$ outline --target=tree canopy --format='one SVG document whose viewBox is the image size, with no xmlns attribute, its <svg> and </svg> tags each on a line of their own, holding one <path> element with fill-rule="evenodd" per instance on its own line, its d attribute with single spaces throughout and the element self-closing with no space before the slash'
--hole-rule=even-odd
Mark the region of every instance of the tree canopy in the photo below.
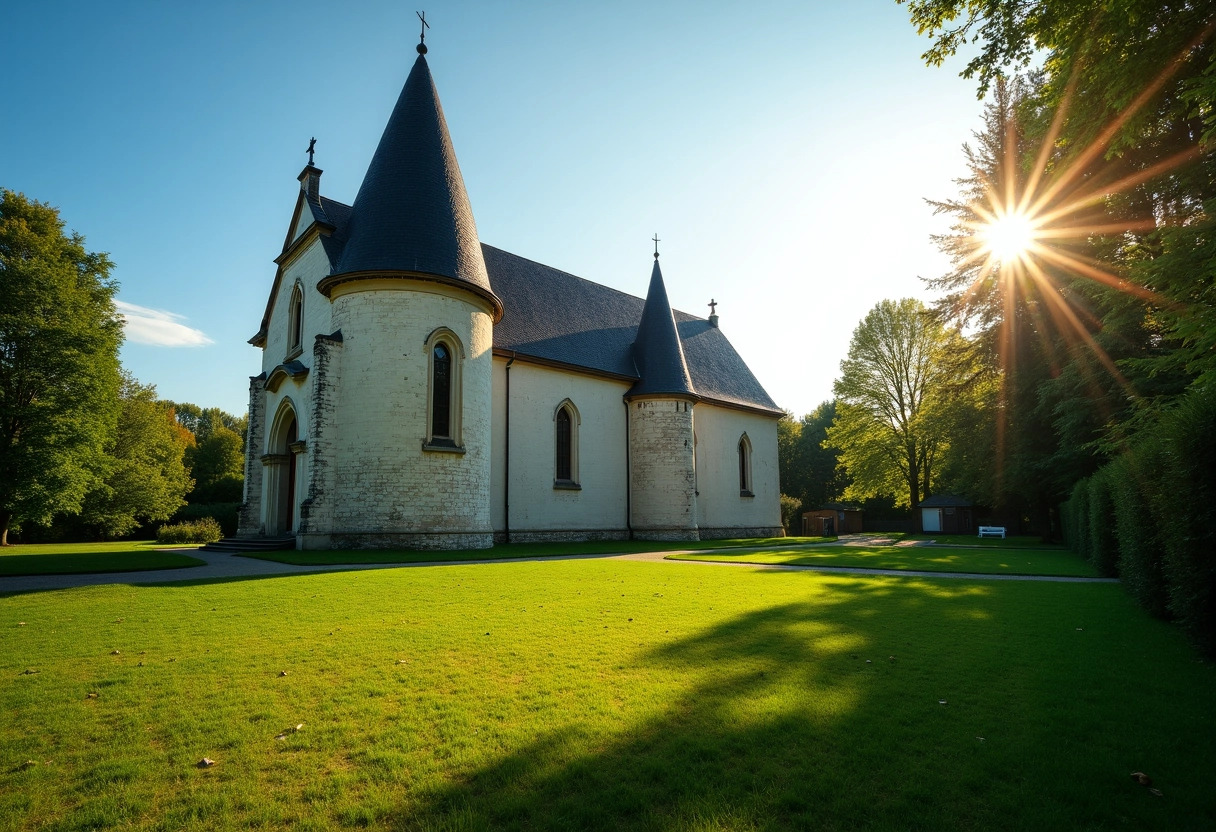
<svg viewBox="0 0 1216 832">
<path fill-rule="evenodd" d="M 5 543 L 11 524 L 47 523 L 56 512 L 78 512 L 85 497 L 103 475 L 106 448 L 114 441 L 118 411 L 119 367 L 118 351 L 122 341 L 122 322 L 112 301 L 117 287 L 108 274 L 113 265 L 105 254 L 88 252 L 80 234 L 66 233 L 57 209 L 0 188 L 0 330 L 0 544 Z"/>
<path fill-rule="evenodd" d="M 102 537 L 121 537 L 146 522 L 167 520 L 185 502 L 184 495 L 194 486 L 183 460 L 188 447 L 194 444 L 193 436 L 175 420 L 172 408 L 165 402 L 158 401 L 154 386 L 141 384 L 124 372 L 120 394 L 120 410 L 114 444 L 107 449 L 103 479 L 86 497 L 80 520 Z"/>
<path fill-rule="evenodd" d="M 957 381 L 953 354 L 962 353 L 958 334 L 942 325 L 919 300 L 905 299 L 897 301 L 883 300 L 870 311 L 855 330 L 833 391 L 837 395 L 835 423 L 827 429 L 827 444 L 840 450 L 840 460 L 852 481 L 845 495 L 855 500 L 883 494 L 895 494 L 899 503 L 916 509 L 921 499 L 932 492 L 940 458 L 948 444 L 941 419 Z"/>
</svg>

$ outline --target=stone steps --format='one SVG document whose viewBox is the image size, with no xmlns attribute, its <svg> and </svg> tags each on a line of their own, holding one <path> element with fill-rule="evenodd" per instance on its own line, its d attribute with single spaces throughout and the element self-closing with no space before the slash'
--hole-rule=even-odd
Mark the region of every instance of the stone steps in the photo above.
<svg viewBox="0 0 1216 832">
<path fill-rule="evenodd" d="M 236 553 L 290 550 L 296 548 L 296 539 L 293 535 L 272 538 L 268 537 L 242 538 L 234 537 L 226 538 L 214 543 L 207 544 L 200 548 L 205 551 L 221 553 Z"/>
</svg>

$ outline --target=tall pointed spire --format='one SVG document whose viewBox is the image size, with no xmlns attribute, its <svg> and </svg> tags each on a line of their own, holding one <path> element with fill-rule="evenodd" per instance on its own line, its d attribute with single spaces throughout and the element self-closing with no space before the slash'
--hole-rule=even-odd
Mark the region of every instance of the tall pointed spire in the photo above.
<svg viewBox="0 0 1216 832">
<path fill-rule="evenodd" d="M 693 387 L 659 265 L 656 240 L 655 259 L 648 291 L 633 350 L 634 362 L 640 378 L 630 391 L 631 396 L 658 394 L 696 395 Z"/>
<path fill-rule="evenodd" d="M 489 300 L 500 316 L 502 303 L 494 296 L 485 268 L 474 219 L 435 86 L 422 47 L 387 124 L 352 207 L 347 227 L 347 241 L 331 282 L 391 272 L 438 278 L 442 282 L 465 286 Z"/>
</svg>

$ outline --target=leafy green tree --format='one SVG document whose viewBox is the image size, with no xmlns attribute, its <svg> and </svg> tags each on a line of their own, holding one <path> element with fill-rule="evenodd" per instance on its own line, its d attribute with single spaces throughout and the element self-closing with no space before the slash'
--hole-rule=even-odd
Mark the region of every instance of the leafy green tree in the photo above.
<svg viewBox="0 0 1216 832">
<path fill-rule="evenodd" d="M 782 491 L 800 501 L 800 512 L 818 509 L 831 502 L 841 499 L 849 482 L 847 475 L 839 463 L 839 450 L 825 445 L 828 427 L 834 422 L 836 414 L 836 401 L 830 400 L 822 403 L 811 413 L 795 421 L 790 413 L 778 423 L 779 462 Z"/>
<path fill-rule="evenodd" d="M 26 523 L 47 524 L 57 512 L 78 512 L 87 493 L 97 484 L 104 470 L 105 450 L 114 441 L 118 407 L 119 371 L 118 350 L 122 340 L 122 322 L 112 301 L 117 287 L 108 275 L 113 265 L 105 254 L 87 252 L 81 235 L 65 231 L 57 209 L 0 188 L 0 354 L 0 545 L 6 544 L 9 527 Z"/>
<path fill-rule="evenodd" d="M 948 355 L 961 349 L 959 335 L 943 326 L 920 301 L 905 299 L 898 301 L 884 300 L 871 310 L 855 330 L 834 391 L 837 397 L 835 422 L 827 431 L 827 444 L 840 450 L 840 460 L 853 480 L 845 495 L 853 499 L 892 493 L 915 512 L 923 496 L 929 495 L 935 482 L 935 466 L 948 441 L 938 417 L 948 392 L 956 382 Z"/>
<path fill-rule="evenodd" d="M 104 480 L 85 499 L 81 520 L 103 537 L 118 537 L 129 533 L 145 522 L 166 520 L 185 503 L 184 497 L 193 485 L 183 461 L 188 446 L 192 444 L 192 436 L 175 421 L 172 407 L 157 400 L 154 386 L 139 383 L 124 372 L 120 396 L 120 410 L 115 441 L 107 451 Z"/>
<path fill-rule="evenodd" d="M 218 422 L 196 445 L 187 450 L 187 460 L 196 484 L 190 496 L 191 503 L 213 503 L 240 502 L 242 494 L 244 458 L 242 437 Z"/>
<path fill-rule="evenodd" d="M 247 427 L 247 414 L 235 415 L 227 412 L 218 407 L 206 408 L 190 403 L 168 402 L 174 409 L 178 422 L 194 434 L 198 442 L 207 439 L 216 428 L 222 427 L 237 434 L 243 441 Z"/>
</svg>

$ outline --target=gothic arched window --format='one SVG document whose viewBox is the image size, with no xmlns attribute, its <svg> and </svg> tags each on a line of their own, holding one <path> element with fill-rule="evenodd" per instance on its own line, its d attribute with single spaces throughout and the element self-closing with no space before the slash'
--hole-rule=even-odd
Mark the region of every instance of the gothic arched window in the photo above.
<svg viewBox="0 0 1216 832">
<path fill-rule="evenodd" d="M 291 295 L 288 310 L 288 351 L 289 355 L 297 353 L 302 350 L 303 304 L 303 294 L 300 284 L 296 282 Z"/>
<path fill-rule="evenodd" d="M 577 409 L 570 400 L 566 399 L 559 405 L 554 414 L 555 430 L 555 465 L 554 488 L 579 489 L 578 458 L 578 431 L 580 419 Z"/>
<path fill-rule="evenodd" d="M 427 401 L 427 431 L 423 444 L 425 449 L 436 450 L 461 451 L 461 409 L 462 405 L 461 372 L 463 349 L 455 334 L 445 327 L 431 333 L 426 342 L 428 360 Z"/>
<path fill-rule="evenodd" d="M 741 437 L 738 444 L 739 480 L 741 496 L 749 497 L 753 496 L 751 462 L 752 450 L 750 441 L 745 432 Z"/>
</svg>

